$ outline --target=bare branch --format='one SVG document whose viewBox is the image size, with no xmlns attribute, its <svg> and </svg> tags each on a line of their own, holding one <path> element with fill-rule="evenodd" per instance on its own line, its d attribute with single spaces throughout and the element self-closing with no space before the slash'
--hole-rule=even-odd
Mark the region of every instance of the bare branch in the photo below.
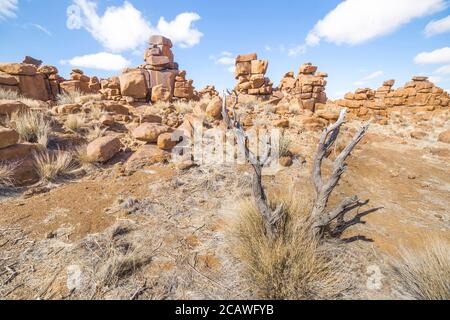
<svg viewBox="0 0 450 320">
<path fill-rule="evenodd" d="M 349 143 L 334 161 L 333 169 L 328 181 L 324 182 L 322 176 L 321 168 L 323 160 L 326 156 L 331 148 L 337 140 L 341 127 L 345 122 L 346 109 L 342 109 L 339 117 L 336 123 L 325 129 L 322 134 L 314 161 L 313 174 L 312 178 L 316 193 L 316 199 L 311 214 L 315 222 L 315 227 L 322 228 L 327 226 L 336 219 L 341 219 L 349 207 L 359 203 L 358 197 L 348 198 L 344 200 L 334 209 L 328 212 L 326 210 L 329 198 L 332 192 L 339 182 L 343 173 L 346 171 L 347 167 L 345 163 L 346 160 L 356 146 L 365 135 L 370 125 L 370 122 L 363 126 L 361 128 Z"/>
<path fill-rule="evenodd" d="M 246 159 L 253 166 L 252 190 L 258 209 L 262 216 L 266 232 L 269 237 L 275 237 L 278 222 L 284 217 L 284 212 L 281 204 L 275 211 L 272 211 L 268 203 L 267 198 L 262 183 L 262 171 L 263 167 L 270 157 L 271 151 L 271 147 L 269 143 L 266 145 L 266 149 L 263 156 L 260 159 L 248 148 L 247 143 L 248 138 L 238 118 L 237 119 L 235 108 L 238 102 L 238 95 L 234 90 L 233 94 L 235 99 L 233 106 L 233 119 L 230 118 L 226 104 L 226 96 L 224 91 L 223 97 L 222 112 L 223 119 L 228 128 L 233 130 L 238 144 Z"/>
</svg>

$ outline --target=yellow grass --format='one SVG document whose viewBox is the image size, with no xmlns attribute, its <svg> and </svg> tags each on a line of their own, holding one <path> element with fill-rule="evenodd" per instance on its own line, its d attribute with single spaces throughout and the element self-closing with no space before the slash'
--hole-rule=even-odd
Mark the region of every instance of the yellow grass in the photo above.
<svg viewBox="0 0 450 320">
<path fill-rule="evenodd" d="M 427 246 L 421 249 L 413 251 L 402 250 L 400 259 L 394 262 L 395 274 L 397 281 L 403 290 L 413 298 L 420 300 L 450 300 L 450 242 L 443 239 L 435 238 L 426 240 Z"/>
<path fill-rule="evenodd" d="M 14 182 L 13 176 L 15 168 L 19 165 L 16 163 L 6 163 L 0 162 L 0 188 L 10 187 L 13 186 Z"/>
<path fill-rule="evenodd" d="M 50 122 L 45 118 L 44 114 L 36 111 L 25 111 L 27 112 L 14 113 L 8 121 L 11 127 L 13 127 L 18 133 L 22 141 L 34 143 L 38 143 L 45 147 L 47 146 L 49 137 L 51 130 Z"/>
<path fill-rule="evenodd" d="M 71 153 L 60 150 L 58 150 L 51 152 L 47 151 L 43 151 L 39 153 L 34 154 L 35 168 L 39 176 L 42 181 L 54 181 L 58 178 L 68 174 L 74 170 L 74 166 L 73 157 Z"/>
<path fill-rule="evenodd" d="M 308 216 L 310 205 L 293 200 L 283 201 L 287 218 L 278 235 L 275 239 L 271 239 L 266 236 L 261 216 L 253 201 L 248 200 L 241 203 L 237 212 L 237 219 L 229 226 L 232 240 L 231 248 L 237 259 L 244 264 L 244 277 L 248 286 L 256 294 L 257 298 L 266 299 L 294 300 L 299 299 L 336 299 L 341 298 L 350 290 L 351 285 L 344 261 L 345 252 L 335 247 L 322 244 L 312 231 Z"/>
<path fill-rule="evenodd" d="M 69 114 L 64 124 L 65 127 L 69 130 L 76 132 L 83 128 L 85 126 L 86 122 L 86 120 L 84 116 L 75 114 Z"/>
</svg>

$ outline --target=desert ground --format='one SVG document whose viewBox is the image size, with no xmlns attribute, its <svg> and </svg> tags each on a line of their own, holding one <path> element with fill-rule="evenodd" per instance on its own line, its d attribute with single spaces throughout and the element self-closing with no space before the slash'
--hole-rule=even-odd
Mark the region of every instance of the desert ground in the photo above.
<svg viewBox="0 0 450 320">
<path fill-rule="evenodd" d="M 236 88 L 224 95 L 211 86 L 198 91 L 173 61 L 170 40 L 157 36 L 151 40 L 143 65 L 108 80 L 87 76 L 80 70 L 74 70 L 70 80 L 62 79 L 54 67 L 41 65 L 36 59 L 0 64 L 0 299 L 437 299 L 448 298 L 450 225 L 450 115 L 449 94 L 423 77 L 417 76 L 403 86 L 395 87 L 395 81 L 387 79 L 379 89 L 362 88 L 334 102 L 326 97 L 326 74 L 309 62 L 301 66 L 298 75 L 288 71 L 277 88 L 265 75 L 269 63 L 253 54 L 242 55 L 236 58 Z M 230 133 L 236 150 L 258 153 L 250 147 L 239 145 L 239 127 L 244 133 L 275 130 L 281 135 L 268 160 L 277 170 L 264 172 L 260 186 L 267 195 L 270 211 L 281 204 L 281 214 L 269 232 L 252 183 L 256 173 L 248 156 L 242 161 L 205 161 L 212 153 L 219 153 L 208 134 L 217 130 Z M 345 152 L 346 171 L 339 173 L 323 212 L 338 205 L 346 198 L 357 195 L 359 199 L 334 218 L 318 226 L 312 213 L 320 197 L 315 187 L 314 174 L 324 132 L 340 119 L 346 109 L 345 120 L 327 138 L 330 143 L 321 158 L 323 181 L 336 176 L 335 165 Z M 201 144 L 200 157 L 192 152 L 194 142 Z M 189 151 L 174 159 L 180 146 Z M 199 140 L 195 130 L 199 130 L 205 136 Z M 359 134 L 360 138 L 352 148 L 348 148 Z"/>
</svg>

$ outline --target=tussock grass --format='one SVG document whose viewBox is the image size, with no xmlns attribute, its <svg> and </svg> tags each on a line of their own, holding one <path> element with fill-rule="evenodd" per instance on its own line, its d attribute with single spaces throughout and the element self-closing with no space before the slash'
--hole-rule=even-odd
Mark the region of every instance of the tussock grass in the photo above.
<svg viewBox="0 0 450 320">
<path fill-rule="evenodd" d="M 89 128 L 86 135 L 87 140 L 90 142 L 94 141 L 96 139 L 104 136 L 107 130 L 107 128 L 101 128 L 101 125 L 97 124 L 92 127 Z"/>
<path fill-rule="evenodd" d="M 81 95 L 81 92 L 77 91 L 69 93 L 68 92 L 64 92 L 58 95 L 57 98 L 57 105 L 73 104 L 78 103 L 77 100 Z"/>
<path fill-rule="evenodd" d="M 51 152 L 47 151 L 48 150 L 33 154 L 35 165 L 35 169 L 39 176 L 42 181 L 51 182 L 55 181 L 58 178 L 68 174 L 72 172 L 75 168 L 72 154 L 69 152 L 58 150 Z"/>
<path fill-rule="evenodd" d="M 292 144 L 292 140 L 288 137 L 286 135 L 282 135 L 284 136 L 281 136 L 279 144 L 279 156 L 282 157 L 291 156 L 290 148 Z"/>
<path fill-rule="evenodd" d="M 8 123 L 17 131 L 22 141 L 34 143 L 38 143 L 44 147 L 48 146 L 48 140 L 51 130 L 51 126 L 49 121 L 45 117 L 42 113 L 34 111 L 24 111 L 26 112 L 15 113 L 8 119 Z"/>
<path fill-rule="evenodd" d="M 394 261 L 394 274 L 397 282 L 402 290 L 413 298 L 420 300 L 450 300 L 450 242 L 443 239 L 435 238 L 426 240 L 427 246 L 416 251 L 407 251 L 404 249 L 401 251 L 400 258 Z"/>
<path fill-rule="evenodd" d="M 86 124 L 86 120 L 85 116 L 76 114 L 69 114 L 67 117 L 66 121 L 64 122 L 64 126 L 69 130 L 73 132 L 77 132 L 84 128 Z"/>
<path fill-rule="evenodd" d="M 239 206 L 236 219 L 229 226 L 232 242 L 232 250 L 237 259 L 244 264 L 244 277 L 247 284 L 256 297 L 262 299 L 278 299 L 283 300 L 336 299 L 344 297 L 352 287 L 347 266 L 344 264 L 346 252 L 337 246 L 323 244 L 312 231 L 309 216 L 310 205 L 294 200 L 283 201 L 286 218 L 277 236 L 273 239 L 266 236 L 262 218 L 253 200 L 245 200 Z"/>
<path fill-rule="evenodd" d="M 180 114 L 184 115 L 189 113 L 193 113 L 193 109 L 194 109 L 196 103 L 198 103 L 199 102 L 190 101 L 186 102 L 182 101 L 176 101 L 174 104 L 174 106 L 178 114 Z"/>
<path fill-rule="evenodd" d="M 20 164 L 16 163 L 6 163 L 0 162 L 0 188 L 3 188 L 10 187 L 14 185 L 14 181 L 13 177 L 14 171 L 17 167 Z"/>
<path fill-rule="evenodd" d="M 41 106 L 42 102 L 38 100 L 27 98 L 14 91 L 8 90 L 7 90 L 0 88 L 0 100 L 4 99 L 7 100 L 12 100 L 19 101 L 27 105 L 28 107 L 33 108 L 38 108 Z"/>
</svg>

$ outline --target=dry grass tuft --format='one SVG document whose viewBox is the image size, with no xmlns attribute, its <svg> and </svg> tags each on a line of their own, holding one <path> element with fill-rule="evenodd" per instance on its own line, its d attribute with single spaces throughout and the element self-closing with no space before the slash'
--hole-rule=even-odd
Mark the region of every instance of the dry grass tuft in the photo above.
<svg viewBox="0 0 450 320">
<path fill-rule="evenodd" d="M 28 107 L 33 108 L 39 108 L 42 102 L 34 99 L 27 98 L 14 91 L 8 90 L 7 90 L 0 88 L 0 100 L 4 99 L 9 100 L 14 100 L 19 101 L 27 105 Z"/>
<path fill-rule="evenodd" d="M 96 139 L 104 136 L 107 130 L 107 128 L 101 128 L 101 125 L 97 124 L 89 128 L 87 133 L 86 136 L 87 140 L 90 142 L 94 141 Z"/>
<path fill-rule="evenodd" d="M 49 121 L 45 118 L 44 114 L 34 111 L 27 111 L 13 114 L 10 119 L 8 119 L 9 124 L 17 131 L 22 141 L 41 144 L 44 147 L 46 147 L 48 143 L 48 139 L 51 131 L 51 126 Z"/>
<path fill-rule="evenodd" d="M 41 180 L 49 182 L 54 181 L 58 178 L 68 174 L 72 172 L 75 168 L 72 154 L 68 152 L 60 150 L 58 150 L 51 152 L 47 151 L 43 151 L 39 153 L 34 154 L 35 168 Z"/>
<path fill-rule="evenodd" d="M 282 135 L 280 139 L 279 146 L 279 156 L 282 157 L 291 156 L 292 154 L 290 150 L 290 148 L 292 144 L 292 140 L 288 137 L 286 135 Z"/>
<path fill-rule="evenodd" d="M 73 104 L 78 103 L 77 100 L 81 95 L 81 92 L 77 91 L 69 93 L 65 92 L 64 92 L 58 95 L 57 98 L 57 105 Z"/>
<path fill-rule="evenodd" d="M 348 268 L 344 263 L 346 253 L 338 247 L 322 244 L 312 231 L 308 217 L 310 205 L 296 201 L 283 201 L 286 214 L 286 219 L 276 239 L 271 239 L 266 236 L 261 216 L 253 201 L 248 200 L 242 202 L 238 210 L 238 217 L 230 226 L 233 252 L 238 259 L 244 263 L 244 278 L 251 291 L 255 293 L 257 298 L 266 299 L 294 300 L 299 299 L 335 299 L 342 298 L 348 293 L 352 286 L 348 273 Z"/>
<path fill-rule="evenodd" d="M 429 239 L 425 242 L 430 245 L 418 251 L 410 251 L 402 250 L 400 259 L 394 262 L 394 274 L 401 289 L 413 298 L 420 300 L 450 300 L 450 242 L 443 239 L 436 238 L 434 239 Z"/>
<path fill-rule="evenodd" d="M 84 128 L 84 127 L 86 124 L 86 120 L 85 116 L 76 114 L 69 114 L 64 124 L 65 127 L 69 130 L 73 132 L 77 132 Z"/>
<path fill-rule="evenodd" d="M 0 162 L 0 188 L 3 188 L 10 187 L 14 185 L 14 180 L 13 175 L 15 170 L 19 164 L 17 163 L 6 163 Z"/>
</svg>

